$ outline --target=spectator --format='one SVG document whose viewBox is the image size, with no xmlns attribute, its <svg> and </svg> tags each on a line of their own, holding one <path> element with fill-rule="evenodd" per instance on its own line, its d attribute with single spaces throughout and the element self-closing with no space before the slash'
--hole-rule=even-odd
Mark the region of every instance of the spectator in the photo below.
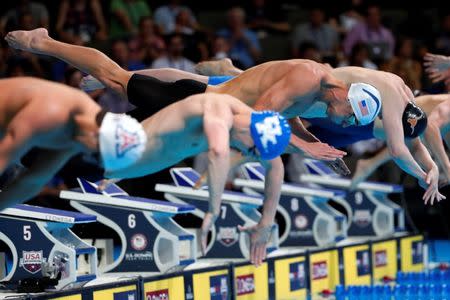
<svg viewBox="0 0 450 300">
<path fill-rule="evenodd" d="M 139 23 L 139 30 L 135 40 L 139 49 L 139 55 L 140 59 L 144 64 L 149 66 L 154 60 L 163 55 L 166 48 L 165 43 L 163 39 L 157 32 L 157 28 L 153 21 L 152 17 L 146 16 L 142 17 Z"/>
<path fill-rule="evenodd" d="M 434 51 L 443 55 L 450 55 L 450 14 L 448 13 L 441 19 L 441 23 L 439 31 L 435 39 L 434 44 Z"/>
<path fill-rule="evenodd" d="M 110 7 L 111 18 L 110 27 L 110 37 L 114 39 L 132 36 L 133 34 L 137 33 L 138 29 L 138 25 L 141 18 L 145 16 L 150 16 L 151 12 L 150 8 L 147 3 L 143 0 L 112 0 Z"/>
<path fill-rule="evenodd" d="M 162 56 L 154 61 L 151 66 L 151 68 L 167 68 L 165 67 L 173 68 L 193 73 L 195 73 L 195 64 L 187 58 L 183 56 L 183 52 L 185 48 L 184 40 L 182 35 L 178 34 L 174 34 L 167 36 L 167 54 Z"/>
<path fill-rule="evenodd" d="M 369 52 L 368 48 L 366 44 L 362 42 L 356 43 L 353 47 L 352 51 L 348 60 L 344 60 L 339 63 L 338 67 L 349 66 L 355 66 L 376 70 L 378 70 L 378 66 L 372 61 L 370 60 L 369 56 Z"/>
<path fill-rule="evenodd" d="M 238 61 L 240 66 L 241 66 L 245 69 L 253 66 L 259 62 L 261 54 L 261 47 L 257 36 L 255 32 L 247 28 L 245 24 L 245 11 L 240 7 L 233 7 L 227 11 L 227 27 L 220 29 L 217 33 L 217 35 L 226 38 L 230 44 L 230 58 L 235 61 Z"/>
<path fill-rule="evenodd" d="M 280 6 L 279 3 L 272 0 L 251 0 L 245 8 L 247 19 L 247 25 L 249 29 L 253 30 L 258 33 L 258 35 L 263 37 L 268 34 L 274 34 L 278 33 L 285 34 L 289 33 L 291 29 L 290 25 L 287 21 L 287 18 Z"/>
<path fill-rule="evenodd" d="M 185 8 L 180 10 L 178 14 L 176 15 L 175 22 L 174 30 L 171 32 L 187 35 L 193 35 L 198 28 L 198 24 L 197 23 L 192 21 L 191 14 L 190 10 L 189 10 Z"/>
<path fill-rule="evenodd" d="M 336 17 L 330 19 L 330 24 L 334 26 L 343 38 L 357 23 L 363 22 L 364 18 L 362 12 L 363 0 L 349 0 L 344 6 L 343 4 L 344 10 L 339 12 Z"/>
<path fill-rule="evenodd" d="M 99 0 L 61 0 L 55 28 L 61 40 L 72 44 L 83 45 L 93 40 L 107 40 L 107 31 L 105 19 L 103 15 L 101 4 Z"/>
<path fill-rule="evenodd" d="M 211 55 L 211 59 L 217 59 L 229 58 L 230 56 L 230 45 L 228 41 L 228 40 L 223 37 L 219 36 L 216 36 L 213 40 L 212 44 Z"/>
<path fill-rule="evenodd" d="M 322 57 L 320 52 L 316 44 L 312 42 L 308 41 L 303 41 L 299 46 L 297 51 L 299 56 L 297 58 L 303 59 L 307 59 L 315 61 L 321 63 L 322 61 Z"/>
<path fill-rule="evenodd" d="M 114 41 L 111 46 L 111 59 L 115 61 L 119 65 L 123 68 L 130 71 L 144 69 L 146 68 L 145 64 L 137 58 L 133 59 L 128 45 L 124 40 L 118 40 Z"/>
<path fill-rule="evenodd" d="M 307 41 L 315 43 L 319 50 L 323 58 L 328 57 L 332 58 L 336 57 L 336 54 L 339 47 L 339 35 L 335 28 L 325 22 L 325 14 L 323 10 L 319 8 L 312 8 L 309 14 L 309 21 L 307 22 L 296 25 L 293 31 L 292 38 L 292 54 L 294 57 L 298 57 L 298 46 L 305 41 Z"/>
<path fill-rule="evenodd" d="M 182 5 L 182 0 L 171 0 L 167 5 L 163 5 L 159 7 L 155 10 L 154 17 L 155 22 L 159 27 L 163 34 L 170 34 L 174 32 L 180 33 L 181 29 L 187 30 L 188 28 L 193 29 L 198 29 L 198 24 L 194 14 L 189 7 Z M 176 20 L 180 13 L 182 14 L 179 21 L 178 28 L 177 27 Z"/>
<path fill-rule="evenodd" d="M 421 78 L 422 80 L 422 68 L 421 63 L 414 58 L 414 41 L 410 38 L 401 38 L 396 47 L 395 56 L 384 64 L 382 67 L 383 70 L 399 75 L 412 90 L 422 90 Z"/>
<path fill-rule="evenodd" d="M 20 29 L 24 29 L 19 26 L 20 21 L 20 17 L 25 14 L 31 15 L 31 29 L 42 27 L 48 28 L 49 20 L 49 14 L 47 8 L 42 4 L 38 2 L 27 0 L 18 0 L 16 5 L 11 9 L 6 12 L 1 18 L 0 23 L 0 33 L 4 34 L 6 32 L 13 30 Z"/>
<path fill-rule="evenodd" d="M 395 42 L 394 36 L 391 30 L 382 25 L 381 20 L 380 8 L 376 5 L 369 5 L 367 8 L 364 22 L 361 22 L 354 26 L 347 34 L 343 42 L 344 55 L 349 56 L 354 45 L 359 42 L 365 42 L 369 48 L 370 58 L 378 64 L 392 57 L 394 52 Z"/>
</svg>

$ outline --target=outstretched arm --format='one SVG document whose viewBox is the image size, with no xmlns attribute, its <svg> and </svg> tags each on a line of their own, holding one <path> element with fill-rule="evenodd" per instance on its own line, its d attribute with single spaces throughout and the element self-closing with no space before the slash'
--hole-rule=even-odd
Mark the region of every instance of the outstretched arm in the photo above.
<svg viewBox="0 0 450 300">
<path fill-rule="evenodd" d="M 266 257 L 266 248 L 270 238 L 272 227 L 273 226 L 276 212 L 279 201 L 284 174 L 284 167 L 281 158 L 278 157 L 270 161 L 260 161 L 264 166 L 266 171 L 265 178 L 264 201 L 261 219 L 257 225 L 244 228 L 244 227 L 239 226 L 239 230 L 242 232 L 246 232 L 250 234 L 250 261 L 258 267 Z"/>
<path fill-rule="evenodd" d="M 411 141 L 411 150 L 412 154 L 417 161 L 427 170 L 427 175 L 425 181 L 428 187 L 423 197 L 423 199 L 426 205 L 429 201 L 433 206 L 435 198 L 438 202 L 446 197 L 439 193 L 438 186 L 439 188 L 439 171 L 437 166 L 431 157 L 428 151 L 425 147 L 421 142 L 419 138 L 417 138 Z"/>
<path fill-rule="evenodd" d="M 61 150 L 57 151 L 53 150 L 43 150 L 40 153 L 40 158 L 36 163 L 23 173 L 10 184 L 0 194 L 0 210 L 10 207 L 16 204 L 25 202 L 39 193 L 43 186 L 47 184 L 59 169 L 61 169 L 65 164 L 75 153 L 71 148 L 67 150 Z"/>
<path fill-rule="evenodd" d="M 450 182 L 450 162 L 443 144 L 442 137 L 440 133 L 440 127 L 441 125 L 439 119 L 435 118 L 432 113 L 428 121 L 427 127 L 424 134 L 424 141 L 425 143 L 433 154 L 437 162 L 441 168 L 445 175 L 447 183 Z"/>
<path fill-rule="evenodd" d="M 216 101 L 208 101 L 205 105 L 203 121 L 203 127 L 208 143 L 208 168 L 209 208 L 204 218 L 201 229 L 201 244 L 203 254 L 206 254 L 207 238 L 207 234 L 220 213 L 221 200 L 229 169 L 229 158 L 230 154 L 229 135 L 229 131 L 232 125 L 233 116 L 230 108 L 223 105 Z"/>
</svg>

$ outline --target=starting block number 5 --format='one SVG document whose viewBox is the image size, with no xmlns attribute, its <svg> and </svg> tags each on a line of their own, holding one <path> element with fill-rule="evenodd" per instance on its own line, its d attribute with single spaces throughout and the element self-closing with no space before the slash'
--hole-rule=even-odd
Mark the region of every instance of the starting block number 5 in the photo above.
<svg viewBox="0 0 450 300">
<path fill-rule="evenodd" d="M 134 214 L 130 214 L 128 217 L 128 224 L 129 228 L 135 228 L 136 224 L 136 216 Z"/>
<path fill-rule="evenodd" d="M 29 241 L 30 241 L 32 236 L 31 235 L 31 226 L 29 225 L 24 225 L 23 228 L 23 236 L 24 240 Z"/>
</svg>

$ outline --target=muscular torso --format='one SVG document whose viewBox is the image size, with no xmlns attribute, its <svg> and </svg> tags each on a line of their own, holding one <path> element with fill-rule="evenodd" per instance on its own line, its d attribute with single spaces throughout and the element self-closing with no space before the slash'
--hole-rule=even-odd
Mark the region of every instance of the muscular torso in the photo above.
<svg viewBox="0 0 450 300">
<path fill-rule="evenodd" d="M 278 82 L 284 78 L 296 68 L 301 67 L 304 77 L 290 78 L 291 84 L 284 88 L 291 90 L 286 93 L 293 95 L 288 99 L 277 99 L 277 101 L 283 101 L 288 104 L 282 112 L 287 117 L 299 116 L 308 109 L 315 100 L 320 100 L 320 86 L 316 85 L 316 90 L 306 94 L 295 94 L 295 90 L 298 84 L 305 81 L 312 72 L 322 71 L 327 69 L 327 67 L 314 61 L 297 59 L 293 60 L 273 61 L 261 64 L 251 68 L 242 73 L 238 76 L 218 86 L 208 86 L 207 91 L 232 95 L 252 107 L 254 106 L 256 101 L 262 97 Z M 272 100 L 268 99 L 269 103 Z"/>
<path fill-rule="evenodd" d="M 76 115 L 84 115 L 89 116 L 97 113 L 101 108 L 83 92 L 61 84 L 35 78 L 25 77 L 0 80 L 0 89 L 2 92 L 0 95 L 0 129 L 2 138 L 8 129 L 27 130 L 31 130 L 31 137 L 24 146 L 28 148 L 37 147 L 52 149 L 61 149 L 74 146 L 73 138 L 75 134 L 73 118 Z"/>
<path fill-rule="evenodd" d="M 227 105 L 227 109 L 231 109 L 233 114 L 245 111 L 250 111 L 252 110 L 236 99 L 223 95 L 219 95 L 221 99 L 214 99 L 218 96 L 210 93 L 205 93 L 191 96 L 167 107 L 142 122 L 147 135 L 147 143 L 145 152 L 140 161 L 125 170 L 120 171 L 116 174 L 112 174 L 112 177 L 117 177 L 124 178 L 142 175 L 150 174 L 173 165 L 186 158 L 191 157 L 207 150 L 208 148 L 208 142 L 204 132 L 203 119 L 205 106 L 203 105 L 208 101 L 220 101 Z"/>
</svg>

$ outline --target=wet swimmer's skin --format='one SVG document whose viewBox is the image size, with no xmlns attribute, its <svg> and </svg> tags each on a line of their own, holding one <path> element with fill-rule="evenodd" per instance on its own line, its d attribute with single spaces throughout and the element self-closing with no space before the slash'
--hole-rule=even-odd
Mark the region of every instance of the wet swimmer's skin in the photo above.
<svg viewBox="0 0 450 300">
<path fill-rule="evenodd" d="M 234 79 L 215 87 L 208 85 L 208 77 L 172 69 L 143 70 L 133 73 L 122 69 L 102 53 L 94 49 L 66 44 L 54 40 L 49 37 L 46 30 L 41 28 L 31 31 L 18 31 L 10 32 L 6 38 L 11 47 L 53 56 L 62 59 L 98 79 L 103 85 L 116 91 L 129 99 L 139 110 L 134 116 L 140 120 L 144 119 L 164 107 L 189 95 L 204 92 L 212 92 L 228 94 L 232 95 L 258 110 L 263 110 L 267 109 L 285 112 L 296 115 L 306 110 L 318 99 L 322 102 L 330 103 L 330 113 L 339 116 L 351 117 L 351 107 L 347 100 L 347 86 L 343 85 L 329 76 L 329 69 L 311 61 L 306 61 L 300 66 L 293 66 L 289 63 L 283 62 L 276 64 L 260 65 L 262 69 L 252 70 L 250 74 L 242 73 L 244 79 L 239 80 Z M 323 160 L 334 160 L 342 157 L 347 153 L 333 148 L 314 139 L 295 121 L 291 121 L 291 126 L 299 127 L 293 132 L 298 136 L 293 136 L 289 150 L 304 153 L 310 157 Z M 297 81 L 294 85 L 288 84 L 288 91 L 280 93 L 279 85 L 286 84 L 278 80 L 280 78 L 290 77 Z M 305 72 L 312 77 L 310 81 L 299 84 L 297 73 L 305 76 Z M 272 75 L 260 78 L 266 67 L 270 67 Z M 314 109 L 309 112 L 318 113 L 324 118 L 324 111 Z M 94 88 L 95 83 L 91 82 L 85 86 L 90 89 Z M 280 99 L 275 101 L 264 101 L 263 98 Z M 308 140 L 302 140 L 301 135 Z M 292 90 L 293 85 L 297 90 Z M 241 91 L 246 91 L 244 96 Z"/>
<path fill-rule="evenodd" d="M 70 158 L 79 153 L 87 153 L 96 154 L 100 159 L 100 165 L 108 171 L 126 167 L 138 160 L 143 152 L 147 140 L 142 126 L 135 120 L 127 115 L 110 113 L 105 111 L 86 94 L 81 91 L 62 84 L 30 77 L 18 77 L 0 80 L 0 127 L 3 134 L 0 140 L 0 173 L 18 164 L 25 154 L 34 148 L 39 148 L 38 157 L 29 164 L 26 169 L 15 175 L 7 183 L 0 194 L 0 210 L 25 201 L 39 193 L 43 186 L 47 184 L 59 169 L 63 167 Z M 134 138 L 124 140 L 122 132 Z M 120 154 L 115 149 L 123 150 Z"/>
<path fill-rule="evenodd" d="M 383 137 L 375 136 L 386 140 L 391 157 L 400 168 L 409 174 L 417 178 L 420 184 L 426 191 L 426 195 L 435 199 L 442 197 L 438 190 L 439 173 L 436 164 L 432 159 L 428 151 L 418 138 L 414 138 L 407 143 L 413 145 L 408 147 L 402 135 L 405 135 L 402 121 L 403 115 L 406 110 L 409 103 L 414 99 L 414 95 L 401 78 L 394 74 L 387 72 L 373 70 L 357 67 L 343 67 L 332 69 L 328 67 L 332 75 L 337 79 L 342 81 L 347 85 L 364 82 L 373 86 L 377 89 L 381 96 L 383 103 L 380 114 L 385 133 Z M 293 64 L 303 64 L 304 60 L 293 59 L 288 61 Z M 313 116 L 300 116 L 306 118 Z M 368 99 L 370 99 L 371 95 L 367 95 Z M 345 125 L 351 125 L 347 121 Z M 413 151 L 408 150 L 411 146 Z M 364 125 L 362 122 L 357 125 Z M 294 133 L 295 129 L 293 125 Z"/>
<path fill-rule="evenodd" d="M 93 49 L 75 46 L 55 41 L 48 36 L 33 40 L 34 31 L 20 31 L 7 34 L 7 42 L 15 47 L 54 56 L 64 60 L 98 79 L 105 85 L 129 97 L 131 101 L 141 101 L 137 104 L 143 107 L 137 112 L 142 114 L 157 111 L 169 103 L 180 100 L 189 93 L 212 92 L 231 95 L 245 102 L 256 110 L 270 109 L 281 112 L 289 119 L 293 134 L 288 151 L 296 150 L 304 155 L 323 160 L 332 160 L 343 157 L 344 153 L 318 141 L 302 125 L 297 116 L 329 118 L 337 124 L 350 125 L 359 117 L 365 117 L 358 121 L 358 125 L 363 125 L 368 116 L 375 118 L 377 105 L 368 105 L 366 116 L 363 100 L 376 102 L 371 94 L 360 93 L 361 114 L 354 110 L 357 106 L 353 105 L 349 93 L 353 84 L 363 83 L 374 87 L 380 94 L 383 101 L 381 111 L 390 153 L 400 168 L 418 179 L 422 186 L 426 187 L 433 197 L 438 196 L 438 173 L 434 171 L 437 167 L 419 139 L 415 139 L 413 143 L 418 150 L 410 152 L 403 139 L 402 114 L 406 106 L 414 97 L 411 91 L 399 76 L 391 73 L 355 67 L 344 67 L 332 69 L 328 66 L 305 60 L 272 61 L 250 68 L 235 78 L 217 86 L 207 86 L 208 78 L 197 74 L 182 75 L 179 71 L 169 70 L 142 70 L 140 75 L 125 71 L 103 54 Z M 162 82 L 155 79 L 152 74 L 160 79 L 172 81 Z"/>
<path fill-rule="evenodd" d="M 208 156 L 208 167 L 209 209 L 202 223 L 202 250 L 206 251 L 207 234 L 220 212 L 221 199 L 230 167 L 230 148 L 234 148 L 253 159 L 260 161 L 266 168 L 266 182 L 265 197 L 262 218 L 257 225 L 242 229 L 250 234 L 251 244 L 251 261 L 258 266 L 266 256 L 267 232 L 273 224 L 284 174 L 283 164 L 279 155 L 283 154 L 290 139 L 290 126 L 284 117 L 273 111 L 255 111 L 237 99 L 229 95 L 208 93 L 194 95 L 168 106 L 142 122 L 148 141 L 142 157 L 133 165 L 106 174 L 108 178 L 115 178 L 114 183 L 120 179 L 144 176 L 161 170 L 173 165 L 189 157 L 205 152 Z"/>
</svg>

